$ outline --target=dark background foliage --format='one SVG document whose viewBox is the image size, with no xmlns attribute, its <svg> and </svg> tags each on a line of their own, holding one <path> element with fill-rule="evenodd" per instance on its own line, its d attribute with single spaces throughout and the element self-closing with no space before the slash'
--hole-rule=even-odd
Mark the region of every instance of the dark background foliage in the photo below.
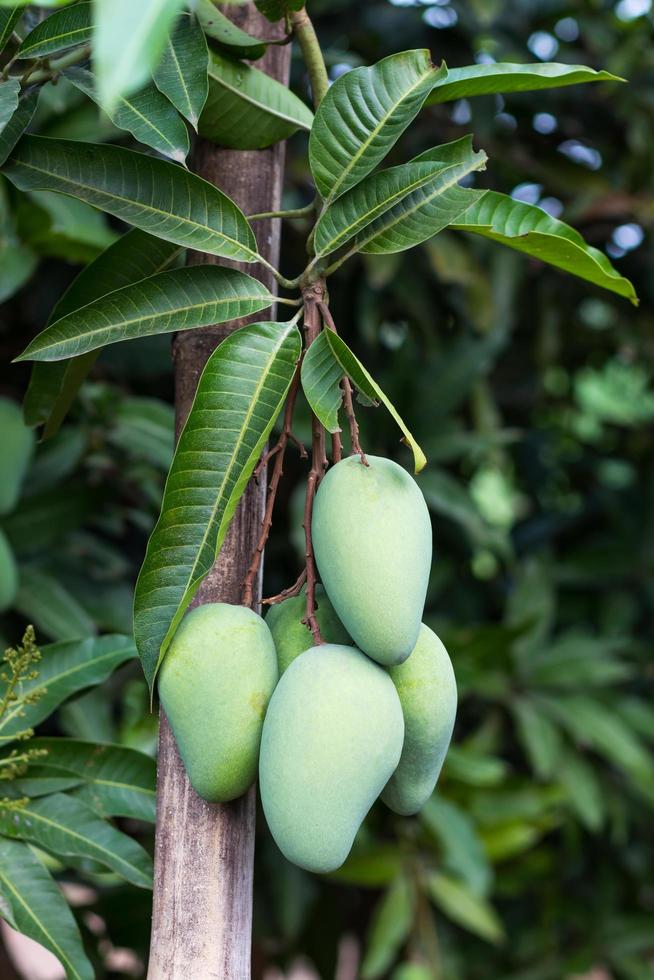
<svg viewBox="0 0 654 980">
<path fill-rule="evenodd" d="M 654 977 L 654 894 L 652 889 L 654 782 L 652 670 L 654 511 L 651 264 L 653 125 L 651 18 L 644 0 L 458 0 L 443 2 L 316 0 L 312 8 L 332 76 L 403 48 L 426 47 L 453 67 L 478 61 L 556 60 L 607 69 L 630 80 L 628 85 L 601 85 L 478 99 L 425 109 L 395 152 L 398 160 L 471 131 L 491 160 L 476 182 L 542 206 L 579 228 L 636 286 L 642 304 L 637 311 L 624 301 L 492 244 L 445 232 L 418 250 L 398 256 L 358 258 L 329 283 L 338 328 L 398 407 L 431 461 L 420 480 L 432 512 L 436 553 L 426 616 L 451 651 L 461 694 L 454 743 L 436 794 L 419 818 L 399 819 L 376 805 L 342 871 L 326 879 L 306 875 L 283 861 L 259 821 L 254 972 L 290 967 L 300 953 L 319 976 L 539 980 L 586 976 L 639 980 Z M 21 586 L 16 608 L 1 621 L 2 636 L 13 643 L 29 620 L 42 640 L 64 639 L 72 621 L 79 631 L 131 631 L 131 589 L 158 507 L 173 442 L 168 337 L 112 347 L 102 356 L 60 436 L 38 449 L 19 509 L 3 522 L 21 563 Z M 23 242 L 37 271 L 0 310 L 3 393 L 21 398 L 28 378 L 26 367 L 5 365 L 42 326 L 53 303 L 80 266 L 104 246 L 115 230 L 85 208 L 54 213 L 51 196 L 18 206 L 14 226 L 0 233 L 0 249 Z M 47 730 L 155 750 L 155 725 L 137 665 L 130 665 L 105 685 L 64 706 Z M 93 894 L 78 910 L 89 947 L 105 940 L 98 976 L 126 975 L 114 947 L 132 950 L 131 969 L 147 958 L 148 896 L 81 871 Z M 291 453 L 267 557 L 265 592 L 274 593 L 295 579 L 301 559 L 298 529 L 304 465 Z M 84 138 L 121 138 L 77 92 L 60 85 L 39 112 L 39 132 Z M 409 463 L 392 421 L 378 410 L 360 408 L 364 448 Z M 309 192 L 305 139 L 297 135 L 288 145 L 287 205 L 305 204 Z M 286 225 L 282 270 L 294 274 L 302 266 L 303 228 Z M 296 92 L 307 95 L 299 59 L 292 78 Z"/>
</svg>

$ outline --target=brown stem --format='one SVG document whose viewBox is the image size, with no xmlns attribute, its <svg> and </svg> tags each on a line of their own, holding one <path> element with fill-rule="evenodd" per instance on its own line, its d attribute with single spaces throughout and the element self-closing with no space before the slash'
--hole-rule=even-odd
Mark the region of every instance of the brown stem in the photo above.
<svg viewBox="0 0 654 980">
<path fill-rule="evenodd" d="M 369 465 L 365 453 L 361 447 L 359 437 L 359 428 L 354 409 L 352 387 L 348 376 L 343 376 L 341 383 L 341 387 L 343 391 L 343 403 L 348 421 L 352 452 L 360 456 L 361 462 L 365 467 Z M 319 302 L 318 307 L 323 320 L 327 327 L 335 333 L 338 333 L 334 320 L 328 305 L 324 302 Z"/>
<path fill-rule="evenodd" d="M 295 583 L 291 586 L 283 590 L 276 595 L 262 600 L 262 605 L 270 605 L 277 604 L 288 598 L 299 595 L 307 579 L 307 570 L 305 565 Z"/>
<path fill-rule="evenodd" d="M 342 442 L 340 434 L 340 430 L 332 434 L 332 461 L 334 464 L 340 462 L 342 458 Z"/>
</svg>

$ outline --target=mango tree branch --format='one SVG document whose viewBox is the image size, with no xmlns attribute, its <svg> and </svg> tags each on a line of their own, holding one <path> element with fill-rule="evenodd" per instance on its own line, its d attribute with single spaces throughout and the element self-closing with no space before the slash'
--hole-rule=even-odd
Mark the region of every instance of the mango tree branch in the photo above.
<svg viewBox="0 0 654 980">
<path fill-rule="evenodd" d="M 329 87 L 329 80 L 319 41 L 312 23 L 304 8 L 291 14 L 291 21 L 295 35 L 302 52 L 311 85 L 314 108 L 318 107 Z"/>
<path fill-rule="evenodd" d="M 363 465 L 369 466 L 365 453 L 360 445 L 359 432 L 359 426 L 356 418 L 353 401 L 353 395 L 351 383 L 348 377 L 344 375 L 341 383 L 341 387 L 343 391 L 343 404 L 349 424 L 350 436 L 352 452 L 359 455 Z M 319 309 L 322 317 L 327 327 L 335 333 L 338 333 L 335 323 L 328 306 L 325 302 L 320 302 Z"/>
</svg>

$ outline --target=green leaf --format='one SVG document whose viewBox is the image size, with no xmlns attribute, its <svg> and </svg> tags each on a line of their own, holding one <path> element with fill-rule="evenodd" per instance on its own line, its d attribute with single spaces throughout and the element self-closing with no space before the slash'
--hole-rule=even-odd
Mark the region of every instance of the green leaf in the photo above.
<svg viewBox="0 0 654 980">
<path fill-rule="evenodd" d="M 42 188 L 76 197 L 161 238 L 183 246 L 246 262 L 256 261 L 256 241 L 244 215 L 233 201 L 211 184 L 171 163 L 116 146 L 103 146 L 27 135 L 22 138 L 4 167 L 4 172 L 20 190 Z"/>
<path fill-rule="evenodd" d="M 106 111 L 114 126 L 129 132 L 140 142 L 178 162 L 184 163 L 189 150 L 189 141 L 187 128 L 172 104 L 152 83 L 127 97 L 119 96 L 113 108 Z M 98 95 L 94 77 L 90 71 L 80 67 L 71 67 L 64 72 L 65 77 L 77 88 L 82 91 L 98 105 L 104 109 Z"/>
<path fill-rule="evenodd" d="M 54 322 L 33 340 L 17 360 L 57 360 L 82 354 L 109 344 L 151 335 L 191 329 L 241 318 L 270 306 L 274 298 L 268 289 L 257 280 L 239 271 L 214 265 L 198 265 L 164 272 L 115 291 Z"/>
<path fill-rule="evenodd" d="M 405 876 L 400 876 L 390 886 L 375 909 L 362 963 L 360 977 L 364 980 L 375 980 L 386 973 L 409 934 L 413 919 L 413 893 L 411 883 Z"/>
<path fill-rule="evenodd" d="M 28 193 L 28 200 L 22 199 L 18 206 L 18 227 L 24 240 L 40 254 L 64 259 L 71 262 L 90 262 L 117 239 L 117 235 L 109 226 L 104 215 L 83 201 L 65 198 L 55 193 L 35 190 Z"/>
<path fill-rule="evenodd" d="M 56 856 L 88 858 L 109 868 L 134 885 L 145 888 L 152 887 L 152 862 L 146 851 L 133 839 L 114 828 L 83 801 L 63 794 L 53 795 L 28 801 L 25 805 L 7 807 L 0 804 L 0 832 L 8 837 L 28 840 Z"/>
<path fill-rule="evenodd" d="M 167 41 L 162 58 L 153 76 L 157 88 L 196 129 L 199 117 L 207 99 L 208 89 L 208 51 L 204 34 L 196 19 L 183 15 L 178 22 L 171 36 Z"/>
<path fill-rule="evenodd" d="M 63 772 L 77 776 L 84 783 L 84 787 L 75 791 L 74 796 L 81 799 L 104 817 L 126 817 L 154 823 L 156 812 L 155 800 L 156 762 L 147 755 L 132 748 L 65 738 L 35 738 L 30 741 L 30 748 L 46 750 L 48 754 L 38 760 L 38 767 L 47 770 L 51 775 Z M 33 772 L 31 765 L 27 776 Z"/>
<path fill-rule="evenodd" d="M 632 283 L 619 274 L 602 252 L 588 245 L 577 231 L 561 221 L 552 217 L 539 207 L 514 200 L 509 196 L 489 190 L 481 199 L 475 202 L 453 226 L 459 230 L 473 232 L 545 262 L 629 299 L 634 305 L 638 305 L 638 300 Z"/>
<path fill-rule="evenodd" d="M 354 69 L 339 77 L 329 89 L 317 111 L 309 143 L 310 165 L 318 190 L 328 204 L 359 182 L 383 159 L 418 112 L 437 79 L 446 75 L 446 67 L 438 69 L 432 65 L 428 50 L 415 50 L 392 55 L 372 66 Z"/>
<path fill-rule="evenodd" d="M 75 776 L 37 765 L 30 764 L 28 774 L 13 781 L 12 788 L 21 796 L 27 796 L 35 798 L 74 789 L 82 784 L 83 780 Z"/>
<path fill-rule="evenodd" d="M 574 751 L 566 751 L 557 770 L 557 776 L 567 795 L 570 807 L 578 816 L 583 825 L 592 832 L 596 832 L 602 827 L 605 817 L 605 803 L 602 788 L 592 766 L 581 753 Z"/>
<path fill-rule="evenodd" d="M 493 872 L 485 853 L 479 836 L 469 815 L 461 808 L 454 803 L 435 794 L 425 804 L 419 815 L 420 821 L 440 843 L 443 853 L 443 864 L 446 870 L 450 871 L 463 880 L 471 891 L 476 895 L 484 896 L 488 894 L 493 881 Z"/>
<path fill-rule="evenodd" d="M 10 121 L 19 104 L 20 82 L 18 78 L 11 77 L 4 81 L 0 81 L 0 136 Z"/>
<path fill-rule="evenodd" d="M 255 0 L 255 5 L 260 12 L 271 22 L 275 22 L 287 17 L 290 12 L 302 9 L 305 5 L 305 0 Z"/>
<path fill-rule="evenodd" d="M 116 409 L 114 423 L 107 434 L 108 441 L 119 447 L 126 453 L 139 460 L 147 460 L 167 474 L 174 454 L 174 408 L 158 399 L 142 398 L 126 398 Z"/>
<path fill-rule="evenodd" d="M 181 247 L 151 236 L 138 229 L 133 229 L 121 237 L 78 275 L 56 305 L 50 316 L 51 324 L 108 293 L 162 271 L 174 262 L 184 252 Z M 57 432 L 79 389 L 98 356 L 94 351 L 83 356 L 62 362 L 37 362 L 34 366 L 24 402 L 24 417 L 28 425 L 44 424 L 43 438 L 49 438 Z"/>
<path fill-rule="evenodd" d="M 125 96 L 137 91 L 149 80 L 161 57 L 174 20 L 184 4 L 184 0 L 96 0 L 93 41 L 94 68 L 98 81 L 99 95 L 102 105 L 111 110 L 121 96 Z"/>
<path fill-rule="evenodd" d="M 0 905 L 0 913 L 3 918 L 8 918 L 2 907 L 5 903 L 11 911 L 10 923 L 20 931 L 52 952 L 65 970 L 68 980 L 92 980 L 96 976 L 94 968 L 86 956 L 81 936 L 72 913 L 60 889 L 42 863 L 34 854 L 29 846 L 21 842 L 0 837 L 0 892 L 4 900 Z"/>
<path fill-rule="evenodd" d="M 432 466 L 424 474 L 419 482 L 428 506 L 430 510 L 462 526 L 474 548 L 489 548 L 500 553 L 505 553 L 507 549 L 505 537 L 499 532 L 487 524 L 467 488 L 446 470 Z"/>
<path fill-rule="evenodd" d="M 37 631 L 56 641 L 63 641 L 93 635 L 95 631 L 93 620 L 89 617 L 76 599 L 61 583 L 58 579 L 41 570 L 25 564 L 21 569 L 20 584 L 14 607 L 28 620 L 35 625 Z"/>
<path fill-rule="evenodd" d="M 625 81 L 607 71 L 597 71 L 583 66 L 553 63 L 531 64 L 496 63 L 492 64 L 479 64 L 457 68 L 449 68 L 446 77 L 437 81 L 425 104 L 430 105 L 480 95 L 540 90 L 588 82 Z"/>
<path fill-rule="evenodd" d="M 225 48 L 236 57 L 256 60 L 264 54 L 268 43 L 253 37 L 238 27 L 223 13 L 216 8 L 212 0 L 196 0 L 194 11 L 205 35 Z"/>
<path fill-rule="evenodd" d="M 559 730 L 531 699 L 524 697 L 518 697 L 511 704 L 519 737 L 531 766 L 537 777 L 541 779 L 551 779 L 559 767 L 562 748 L 562 740 Z"/>
<path fill-rule="evenodd" d="M 15 26 L 22 14 L 22 8 L 20 4 L 16 4 L 5 10 L 0 10 L 0 52 L 2 52 L 13 35 Z"/>
<path fill-rule="evenodd" d="M 38 259 L 34 252 L 20 240 L 17 234 L 13 215 L 11 211 L 5 185 L 5 181 L 0 178 L 0 267 L 2 274 L 0 281 L 0 302 L 4 302 L 12 296 L 28 281 L 35 269 Z"/>
<path fill-rule="evenodd" d="M 103 682 L 118 666 L 137 655 L 131 636 L 109 635 L 98 638 L 93 637 L 41 647 L 42 659 L 38 666 L 38 678 L 22 683 L 19 699 L 10 706 L 0 721 L 0 730 L 4 741 L 28 728 L 33 728 L 51 714 L 59 704 L 80 691 Z M 41 696 L 35 702 L 27 705 L 22 702 L 24 695 L 39 691 Z"/>
<path fill-rule="evenodd" d="M 325 428 L 332 432 L 339 431 L 338 413 L 341 397 L 340 383 L 343 376 L 347 375 L 359 391 L 366 397 L 375 402 L 379 400 L 384 404 L 404 434 L 403 440 L 413 451 L 415 473 L 420 472 L 426 464 L 426 458 L 397 411 L 390 401 L 365 368 L 341 338 L 332 330 L 324 330 L 311 345 L 304 358 L 301 371 L 303 389 L 313 411 Z"/>
<path fill-rule="evenodd" d="M 311 130 L 313 115 L 310 109 L 285 86 L 258 69 L 211 51 L 209 63 L 209 90 L 207 100 L 199 122 L 200 135 L 220 145 L 236 149 L 260 149 L 285 139 L 299 129 Z"/>
<path fill-rule="evenodd" d="M 81 44 L 85 44 L 91 39 L 92 27 L 92 3 L 82 2 L 54 13 L 36 25 L 27 35 L 18 49 L 17 55 L 19 59 L 42 58 Z"/>
<path fill-rule="evenodd" d="M 134 622 L 135 636 L 145 674 L 151 688 L 160 663 L 188 605 L 219 552 L 238 503 L 284 401 L 300 354 L 301 338 L 294 321 L 287 323 L 256 323 L 238 330 L 225 339 L 210 357 L 201 377 L 194 403 L 181 436 L 165 488 L 161 514 L 151 537 L 136 586 Z"/>
<path fill-rule="evenodd" d="M 23 92 L 20 96 L 18 106 L 10 120 L 2 129 L 0 125 L 0 166 L 2 166 L 31 121 L 37 106 L 40 88 L 33 88 Z"/>
<path fill-rule="evenodd" d="M 444 874 L 434 873 L 429 876 L 428 887 L 430 895 L 436 906 L 442 910 L 451 920 L 470 932 L 496 945 L 501 944 L 505 938 L 504 930 L 500 919 L 490 903 L 474 893 L 464 884 L 455 878 Z"/>
<path fill-rule="evenodd" d="M 353 249 L 369 253 L 395 253 L 420 244 L 462 217 L 474 203 L 482 198 L 486 192 L 457 187 L 459 181 L 473 172 L 485 169 L 487 157 L 483 151 L 473 151 L 471 135 L 454 142 L 427 152 L 414 160 L 412 164 L 436 163 L 432 158 L 437 154 L 443 155 L 442 166 L 436 170 L 432 180 L 423 184 L 366 227 L 355 240 Z"/>
<path fill-rule="evenodd" d="M 55 8 L 62 7 L 74 2 L 76 0 L 39 0 L 38 7 L 49 8 Z M 31 0 L 8 0 L 0 0 L 0 8 L 13 8 L 16 6 L 24 7 L 31 3 Z"/>
</svg>

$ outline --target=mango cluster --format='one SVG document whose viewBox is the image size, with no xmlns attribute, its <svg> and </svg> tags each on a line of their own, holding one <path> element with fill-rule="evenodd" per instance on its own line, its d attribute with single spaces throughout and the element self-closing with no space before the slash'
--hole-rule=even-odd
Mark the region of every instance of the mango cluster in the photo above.
<svg viewBox="0 0 654 980">
<path fill-rule="evenodd" d="M 263 810 L 274 838 L 288 860 L 316 873 L 335 870 L 346 858 L 363 819 L 379 795 L 392 811 L 405 815 L 416 813 L 433 792 L 449 745 L 456 711 L 456 685 L 450 659 L 438 637 L 421 622 L 431 562 L 431 524 L 421 489 L 401 466 L 380 457 L 368 457 L 368 467 L 352 456 L 329 469 L 314 501 L 312 533 L 316 562 L 322 582 L 316 592 L 318 622 L 324 643 L 316 647 L 304 622 L 306 600 L 302 594 L 272 607 L 265 621 L 247 608 L 218 604 L 201 606 L 186 616 L 163 663 L 159 679 L 160 696 L 192 784 L 200 795 L 211 802 L 225 802 L 240 795 L 255 781 L 258 767 Z"/>
</svg>

